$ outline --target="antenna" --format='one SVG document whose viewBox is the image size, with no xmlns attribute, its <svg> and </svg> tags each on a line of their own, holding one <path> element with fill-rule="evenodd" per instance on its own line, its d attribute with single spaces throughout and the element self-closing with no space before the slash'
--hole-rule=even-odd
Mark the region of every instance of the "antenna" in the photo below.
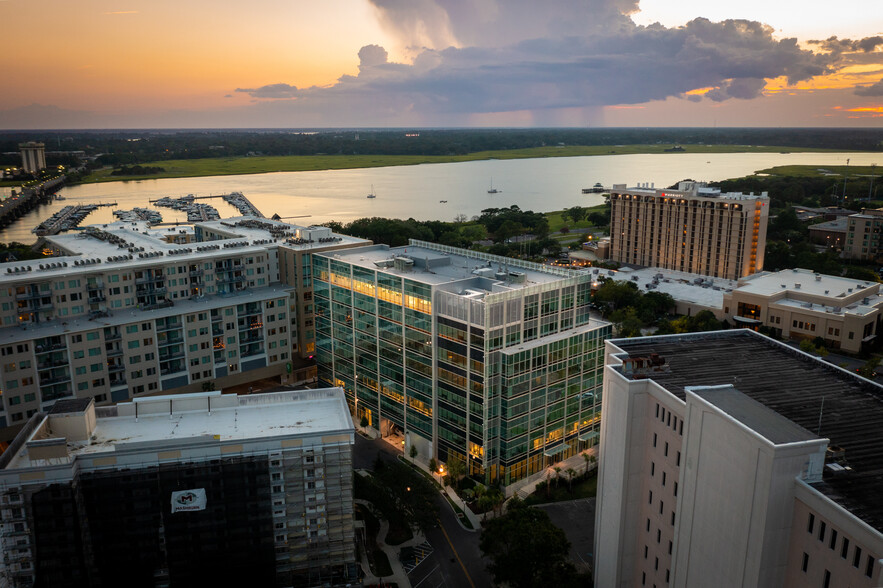
<svg viewBox="0 0 883 588">
<path fill-rule="evenodd" d="M 822 423 L 822 419 L 824 404 L 824 396 L 822 396 L 819 417 L 817 432 L 817 436 L 820 436 L 821 427 Z"/>
</svg>

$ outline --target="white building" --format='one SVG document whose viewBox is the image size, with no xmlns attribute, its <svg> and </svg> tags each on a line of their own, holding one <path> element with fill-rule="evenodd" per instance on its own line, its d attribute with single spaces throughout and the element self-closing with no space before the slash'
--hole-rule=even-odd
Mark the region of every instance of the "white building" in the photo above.
<svg viewBox="0 0 883 588">
<path fill-rule="evenodd" d="M 880 476 L 883 454 L 878 432 L 883 418 L 883 387 L 753 332 L 741 330 L 607 341 L 606 351 L 595 531 L 595 583 L 599 586 L 713 586 L 717 587 L 880 586 L 883 547 L 883 486 Z"/>
</svg>

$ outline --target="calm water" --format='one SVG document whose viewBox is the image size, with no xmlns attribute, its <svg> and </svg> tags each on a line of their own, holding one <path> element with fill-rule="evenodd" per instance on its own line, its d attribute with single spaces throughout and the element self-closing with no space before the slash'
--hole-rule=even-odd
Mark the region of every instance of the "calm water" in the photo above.
<svg viewBox="0 0 883 588">
<path fill-rule="evenodd" d="M 600 195 L 581 195 L 581 189 L 599 182 L 606 186 L 616 183 L 654 182 L 657 187 L 665 187 L 685 178 L 711 181 L 744 176 L 771 166 L 795 164 L 826 166 L 841 165 L 867 165 L 883 162 L 883 155 L 874 153 L 720 154 L 680 154 L 624 155 L 486 161 L 330 171 L 284 172 L 250 175 L 151 180 L 82 185 L 65 188 L 59 193 L 66 199 L 42 206 L 0 233 L 0 241 L 34 242 L 32 228 L 67 204 L 117 202 L 118 206 L 97 209 L 82 224 L 113 222 L 112 209 L 150 206 L 147 200 L 193 193 L 198 196 L 242 191 L 265 216 L 307 216 L 292 221 L 307 224 L 334 220 L 344 222 L 367 216 L 375 216 L 450 221 L 458 214 L 477 215 L 483 208 L 517 206 L 537 211 L 559 210 L 570 206 L 600 204 Z M 207 200 L 225 217 L 238 215 L 237 211 L 220 199 Z M 186 220 L 186 216 L 170 209 L 160 208 L 165 221 Z M 487 194 L 492 181 L 499 194 Z M 366 199 L 373 186 L 377 199 Z"/>
</svg>

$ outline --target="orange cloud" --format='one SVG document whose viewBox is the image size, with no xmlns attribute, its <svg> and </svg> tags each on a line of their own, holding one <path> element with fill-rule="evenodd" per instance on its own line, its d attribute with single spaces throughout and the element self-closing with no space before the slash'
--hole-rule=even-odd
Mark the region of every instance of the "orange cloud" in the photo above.
<svg viewBox="0 0 883 588">
<path fill-rule="evenodd" d="M 879 113 L 883 114 L 883 106 L 874 106 L 872 107 L 859 107 L 847 109 L 848 112 L 862 112 L 875 113 Z"/>
</svg>

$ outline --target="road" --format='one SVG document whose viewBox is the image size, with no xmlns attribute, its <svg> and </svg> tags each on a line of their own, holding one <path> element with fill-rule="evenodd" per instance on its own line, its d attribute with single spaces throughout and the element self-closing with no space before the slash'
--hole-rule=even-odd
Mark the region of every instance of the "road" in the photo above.
<svg viewBox="0 0 883 588">
<path fill-rule="evenodd" d="M 492 577 L 487 571 L 487 561 L 481 555 L 479 548 L 479 532 L 465 530 L 459 523 L 451 508 L 440 493 L 437 497 L 440 525 L 425 534 L 434 551 L 409 574 L 412 587 L 427 588 L 456 587 L 483 588 L 493 586 Z M 354 468 L 371 470 L 378 456 L 389 463 L 402 453 L 388 444 L 378 440 L 368 440 L 357 434 L 354 450 Z"/>
</svg>

